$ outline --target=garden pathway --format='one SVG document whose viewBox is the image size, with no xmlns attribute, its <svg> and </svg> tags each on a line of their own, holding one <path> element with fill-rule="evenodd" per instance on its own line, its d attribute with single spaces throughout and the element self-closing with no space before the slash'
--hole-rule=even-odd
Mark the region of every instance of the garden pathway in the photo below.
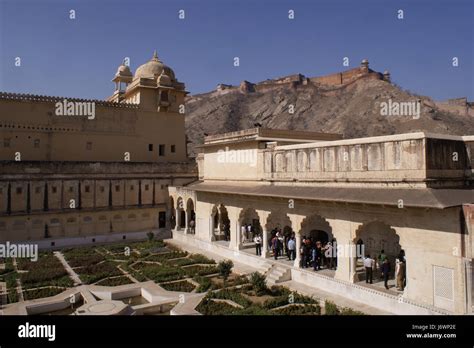
<svg viewBox="0 0 474 348">
<path fill-rule="evenodd" d="M 75 286 L 78 285 L 82 284 L 82 282 L 77 274 L 70 266 L 65 259 L 63 254 L 59 251 L 55 251 L 54 254 L 60 261 L 66 270 L 73 281 Z"/>
</svg>

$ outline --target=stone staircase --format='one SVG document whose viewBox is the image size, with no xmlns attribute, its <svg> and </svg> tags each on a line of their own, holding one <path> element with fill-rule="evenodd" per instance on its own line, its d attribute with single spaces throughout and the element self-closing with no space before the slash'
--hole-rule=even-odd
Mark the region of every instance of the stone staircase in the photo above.
<svg viewBox="0 0 474 348">
<path fill-rule="evenodd" d="M 266 274 L 266 276 L 267 284 L 271 286 L 285 281 L 291 280 L 291 268 L 276 264 L 271 267 L 271 268 Z"/>
<path fill-rule="evenodd" d="M 257 265 L 256 268 L 258 272 L 263 274 L 266 275 L 268 271 L 269 272 L 273 265 L 269 262 L 264 262 L 264 263 Z"/>
</svg>

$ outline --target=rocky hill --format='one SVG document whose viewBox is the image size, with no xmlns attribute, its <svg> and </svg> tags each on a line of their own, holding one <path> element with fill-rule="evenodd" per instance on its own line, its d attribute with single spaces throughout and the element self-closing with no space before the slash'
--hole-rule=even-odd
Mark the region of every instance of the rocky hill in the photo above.
<svg viewBox="0 0 474 348">
<path fill-rule="evenodd" d="M 474 133 L 474 117 L 472 103 L 466 103 L 464 99 L 456 100 L 451 103 L 437 103 L 428 97 L 415 95 L 383 79 L 362 77 L 345 84 L 330 86 L 312 82 L 307 79 L 308 83 L 288 83 L 276 84 L 269 88 L 252 90 L 245 81 L 244 88 L 225 85 L 212 92 L 188 97 L 186 107 L 186 128 L 188 136 L 190 155 L 194 154 L 194 145 L 202 143 L 204 134 L 213 134 L 239 130 L 254 127 L 254 123 L 260 123 L 263 127 L 270 128 L 340 133 L 346 138 L 383 135 L 421 131 L 436 133 L 464 135 Z M 420 116 L 394 115 L 383 115 L 382 106 L 390 101 L 395 102 L 420 102 Z"/>
</svg>

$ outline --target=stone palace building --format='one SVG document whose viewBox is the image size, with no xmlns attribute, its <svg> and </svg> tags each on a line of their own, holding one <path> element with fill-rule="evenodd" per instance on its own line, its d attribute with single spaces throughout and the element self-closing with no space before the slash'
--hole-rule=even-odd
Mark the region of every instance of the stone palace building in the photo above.
<svg viewBox="0 0 474 348">
<path fill-rule="evenodd" d="M 107 101 L 8 93 L 0 93 L 0 241 L 36 241 L 42 247 L 89 243 L 130 238 L 143 238 L 151 231 L 165 238 L 169 230 L 169 219 L 167 215 L 168 185 L 179 185 L 196 180 L 195 164 L 188 161 L 186 147 L 183 106 L 186 93 L 184 84 L 177 80 L 173 70 L 160 61 L 155 53 L 151 60 L 136 69 L 134 75 L 126 65 L 120 65 L 113 80 L 116 87 L 113 94 Z"/>
<path fill-rule="evenodd" d="M 267 274 L 267 279 L 275 283 L 292 280 L 394 313 L 407 314 L 472 313 L 473 297 L 472 263 L 474 252 L 474 197 L 473 192 L 474 136 L 453 136 L 416 133 L 343 140 L 338 135 L 256 128 L 230 133 L 207 136 L 198 156 L 199 181 L 186 185 L 170 187 L 170 202 L 176 215 L 173 238 L 184 245 L 190 245 L 254 267 Z M 361 261 L 356 252 L 356 245 L 364 245 L 366 253 L 377 256 L 383 248 L 393 266 L 396 255 L 403 249 L 406 256 L 406 286 L 403 292 L 365 283 Z M 300 248 L 303 235 L 318 240 L 338 242 L 337 270 L 314 271 L 300 268 Z M 296 233 L 296 261 L 275 260 L 269 256 L 267 247 L 270 232 L 275 228 Z M 245 241 L 240 228 L 244 224 L 250 224 L 263 233 L 263 253 L 257 257 L 251 241 Z"/>
</svg>

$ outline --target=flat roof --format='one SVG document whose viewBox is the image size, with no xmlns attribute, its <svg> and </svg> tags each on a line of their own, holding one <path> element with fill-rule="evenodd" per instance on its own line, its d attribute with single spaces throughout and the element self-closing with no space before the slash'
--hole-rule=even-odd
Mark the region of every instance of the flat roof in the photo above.
<svg viewBox="0 0 474 348">
<path fill-rule="evenodd" d="M 441 189 L 419 188 L 384 188 L 362 187 L 335 187 L 311 185 L 300 186 L 292 185 L 280 185 L 260 183 L 249 183 L 233 181 L 223 182 L 214 181 L 210 182 L 199 181 L 186 186 L 184 186 L 188 189 L 200 192 L 223 193 L 229 194 L 296 199 L 337 202 L 398 206 L 398 201 L 402 198 L 404 206 L 409 207 L 429 208 L 442 209 L 457 206 L 468 203 L 474 203 L 474 190 L 464 189 Z"/>
</svg>

